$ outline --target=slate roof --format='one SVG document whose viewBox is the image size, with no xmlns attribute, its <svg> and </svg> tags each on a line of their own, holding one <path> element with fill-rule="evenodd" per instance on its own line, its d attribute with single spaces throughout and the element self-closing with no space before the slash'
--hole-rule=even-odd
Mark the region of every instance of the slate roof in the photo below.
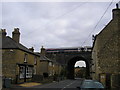
<svg viewBox="0 0 120 90">
<path fill-rule="evenodd" d="M 50 59 L 44 55 L 38 52 L 35 52 L 35 53 L 40 55 L 40 61 L 43 62 L 44 61 L 48 62 L 52 62 L 54 61 Z"/>
<path fill-rule="evenodd" d="M 2 42 L 2 44 L 0 44 L 0 49 L 15 49 L 19 49 L 24 51 L 38 56 L 38 54 L 36 54 L 28 49 L 28 48 L 19 43 L 18 43 L 11 38 L 12 37 L 7 36 L 6 37 L 2 37 L 2 40 L 0 37 L 0 42 Z M 1 48 L 1 47 L 2 47 L 3 48 Z M 39 54 L 39 56 L 40 56 L 40 55 Z"/>
<path fill-rule="evenodd" d="M 40 55 L 42 56 L 40 56 L 40 61 L 45 61 L 52 62 L 52 60 L 51 60 L 45 56 Z"/>
<path fill-rule="evenodd" d="M 43 61 L 53 62 L 55 64 L 61 65 L 61 64 L 54 60 L 52 60 L 46 57 L 47 56 L 42 56 L 41 54 L 40 59 L 41 63 Z"/>
</svg>

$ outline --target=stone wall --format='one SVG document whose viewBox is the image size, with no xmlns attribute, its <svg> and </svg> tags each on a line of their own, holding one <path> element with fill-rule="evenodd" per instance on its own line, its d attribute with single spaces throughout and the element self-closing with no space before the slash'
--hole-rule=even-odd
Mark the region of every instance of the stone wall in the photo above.
<svg viewBox="0 0 120 90">
<path fill-rule="evenodd" d="M 43 75 L 43 73 L 48 73 L 48 68 L 49 62 L 47 61 L 41 61 L 41 62 L 39 70 L 41 75 Z"/>
<path fill-rule="evenodd" d="M 16 70 L 16 66 L 15 57 L 16 53 L 9 49 L 7 50 L 2 50 L 2 75 L 7 78 L 15 78 Z"/>
<path fill-rule="evenodd" d="M 4 49 L 6 50 L 2 50 L 2 73 L 5 78 L 11 78 L 14 84 L 15 83 L 17 82 L 15 81 L 20 82 L 24 82 L 24 79 L 20 79 L 19 68 L 18 64 L 24 64 L 24 57 L 25 59 L 24 55 L 27 54 L 28 55 L 27 58 L 27 63 L 28 65 L 32 65 L 35 66 L 34 63 L 35 55 L 31 54 L 21 50 L 17 49 Z M 37 56 L 37 64 L 36 68 L 35 68 L 37 72 L 36 73 L 36 74 L 40 74 L 39 73 L 37 69 L 39 69 L 40 61 L 39 60 L 39 56 Z M 27 79 L 30 80 L 32 79 Z"/>
<path fill-rule="evenodd" d="M 96 79 L 100 81 L 106 81 L 101 83 L 106 84 L 107 86 L 112 88 L 111 83 L 115 83 L 111 81 L 112 77 L 112 74 L 116 74 L 114 75 L 120 74 L 120 47 L 119 49 L 120 45 L 120 9 L 115 9 L 117 10 L 112 10 L 114 11 L 113 13 L 114 17 L 106 26 L 96 37 L 94 43 L 92 54 L 93 61 L 91 62 L 93 62 L 92 71 L 96 73 L 93 73 L 91 78 Z M 101 80 L 100 76 L 103 75 L 105 76 L 101 76 L 104 77 L 105 79 L 106 80 Z M 114 15 L 114 14 L 118 14 L 119 15 Z M 109 83 L 110 85 L 107 85 Z"/>
</svg>

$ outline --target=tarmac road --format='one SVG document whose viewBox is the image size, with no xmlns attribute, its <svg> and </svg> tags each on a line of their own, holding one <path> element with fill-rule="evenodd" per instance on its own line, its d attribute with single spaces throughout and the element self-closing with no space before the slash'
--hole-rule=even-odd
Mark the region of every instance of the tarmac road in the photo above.
<svg viewBox="0 0 120 90">
<path fill-rule="evenodd" d="M 81 83 L 82 83 L 82 79 L 76 79 L 74 80 L 65 80 L 57 82 L 55 82 L 47 84 L 41 85 L 31 87 L 27 88 L 29 87 L 23 88 L 12 88 L 8 90 L 80 90 L 80 89 L 76 87 L 80 87 Z"/>
<path fill-rule="evenodd" d="M 66 90 L 71 89 L 75 89 L 79 86 L 81 85 L 82 80 L 81 79 L 77 79 L 75 80 L 66 80 L 58 82 L 51 83 L 43 85 L 41 85 L 33 87 L 31 88 L 53 88 L 57 90 L 57 89 L 62 90 L 64 90 L 68 89 Z M 77 90 L 78 90 L 78 89 L 77 88 Z"/>
</svg>

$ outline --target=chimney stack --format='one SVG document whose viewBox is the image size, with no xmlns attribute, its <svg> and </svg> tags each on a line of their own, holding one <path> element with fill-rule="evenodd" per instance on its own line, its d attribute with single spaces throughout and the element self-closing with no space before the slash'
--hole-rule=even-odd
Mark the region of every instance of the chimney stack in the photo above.
<svg viewBox="0 0 120 90">
<path fill-rule="evenodd" d="M 34 48 L 32 47 L 28 49 L 31 51 L 34 52 Z"/>
<path fill-rule="evenodd" d="M 6 30 L 7 29 L 1 29 L 0 34 L 1 37 L 2 35 L 2 38 L 6 37 L 6 33 L 7 35 Z"/>
<path fill-rule="evenodd" d="M 19 28 L 14 28 L 14 32 L 13 30 L 12 35 L 13 40 L 17 42 L 18 44 L 20 40 L 20 35 Z"/>
<path fill-rule="evenodd" d="M 46 50 L 45 52 L 45 47 L 44 49 L 42 45 L 41 51 L 41 55 L 44 56 L 45 56 Z"/>
<path fill-rule="evenodd" d="M 118 19 L 116 20 L 120 19 L 120 10 L 118 2 L 116 5 L 116 8 L 112 10 L 113 14 L 113 19 Z"/>
</svg>

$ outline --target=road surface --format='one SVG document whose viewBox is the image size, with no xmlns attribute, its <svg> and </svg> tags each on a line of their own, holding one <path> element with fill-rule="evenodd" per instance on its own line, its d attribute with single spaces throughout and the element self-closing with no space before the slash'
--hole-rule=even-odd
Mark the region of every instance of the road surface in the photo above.
<svg viewBox="0 0 120 90">
<path fill-rule="evenodd" d="M 76 87 L 80 87 L 82 80 L 83 79 L 77 79 L 75 80 L 65 80 L 57 82 L 50 83 L 48 84 L 40 85 L 32 87 L 26 88 L 12 88 L 9 90 L 80 90 L 80 89 Z"/>
<path fill-rule="evenodd" d="M 70 88 L 74 89 L 72 88 L 77 89 L 75 88 L 80 87 L 82 80 L 81 79 L 78 79 L 74 80 L 66 80 L 58 82 L 51 83 L 43 85 L 32 87 L 33 88 L 53 88 L 62 90 L 66 90 L 67 88 L 70 89 Z"/>
</svg>

